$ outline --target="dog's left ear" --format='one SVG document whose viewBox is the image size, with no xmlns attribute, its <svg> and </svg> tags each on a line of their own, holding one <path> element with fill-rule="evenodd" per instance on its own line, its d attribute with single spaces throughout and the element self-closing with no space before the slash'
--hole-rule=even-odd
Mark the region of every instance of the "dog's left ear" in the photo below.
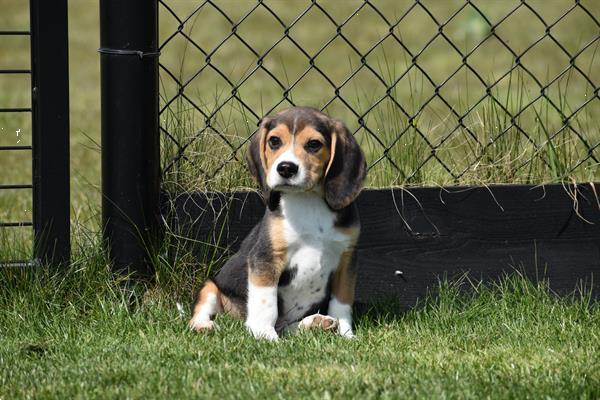
<svg viewBox="0 0 600 400">
<path fill-rule="evenodd" d="M 325 192 L 325 199 L 328 205 L 333 209 L 338 210 L 346 207 L 352 203 L 360 193 L 367 171 L 365 156 L 353 135 L 349 131 L 347 127 L 340 121 L 331 120 L 331 154 L 329 162 L 325 172 L 324 188 Z"/>
<path fill-rule="evenodd" d="M 268 200 L 270 196 L 270 190 L 267 184 L 266 177 L 266 166 L 265 155 L 266 137 L 271 125 L 271 118 L 266 117 L 261 120 L 257 131 L 252 138 L 246 155 L 246 161 L 250 172 L 258 184 L 265 200 Z"/>
</svg>

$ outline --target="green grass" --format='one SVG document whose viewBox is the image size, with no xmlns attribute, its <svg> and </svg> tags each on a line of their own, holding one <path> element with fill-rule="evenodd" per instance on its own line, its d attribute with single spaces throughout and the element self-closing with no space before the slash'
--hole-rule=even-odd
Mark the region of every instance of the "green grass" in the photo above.
<svg viewBox="0 0 600 400">
<path fill-rule="evenodd" d="M 520 69 L 504 77 L 492 91 L 499 103 L 484 100 L 463 120 L 464 125 L 445 140 L 435 155 L 459 178 L 454 178 L 433 156 L 427 141 L 436 146 L 457 126 L 457 117 L 439 100 L 434 100 L 411 121 L 389 100 L 385 100 L 364 117 L 365 126 L 378 136 L 385 147 L 393 144 L 386 156 L 370 170 L 367 185 L 373 187 L 505 183 L 586 182 L 598 180 L 600 170 L 594 160 L 581 161 L 589 155 L 584 140 L 592 146 L 600 142 L 600 99 L 596 99 L 576 114 L 571 123 L 582 135 L 582 140 L 567 129 L 548 141 L 562 126 L 561 113 L 569 115 L 592 96 L 592 86 L 574 69 L 553 83 L 546 92 L 559 111 L 541 99 L 515 120 L 530 136 L 530 140 L 513 127 L 502 106 L 514 113 L 540 93 L 538 85 Z M 165 188 L 178 191 L 240 189 L 254 186 L 243 164 L 244 142 L 256 126 L 256 118 L 236 100 L 229 101 L 212 117 L 209 130 L 204 117 L 187 100 L 179 99 L 161 115 L 161 125 L 183 142 L 195 139 L 180 163 L 164 174 Z M 97 0 L 80 0 L 69 3 L 69 30 L 72 216 L 82 221 L 94 217 L 86 212 L 86 204 L 100 205 L 100 116 L 99 21 Z M 361 65 L 360 57 L 339 37 L 315 58 L 315 65 L 323 70 L 337 86 L 357 70 L 356 76 L 344 86 L 339 95 L 361 114 L 385 93 L 385 86 Z M 353 14 L 363 0 L 318 1 L 338 24 L 354 15 L 341 31 L 363 54 L 388 32 L 389 28 L 369 6 Z M 231 33 L 232 25 L 209 4 L 185 25 L 184 32 L 209 52 Z M 264 7 L 259 7 L 237 27 L 237 32 L 261 55 L 283 36 L 283 29 Z M 551 28 L 552 35 L 573 55 L 598 35 L 597 25 L 579 7 Z M 211 114 L 231 95 L 231 86 L 209 67 L 186 87 L 185 94 L 203 111 Z M 310 63 L 289 39 L 284 39 L 265 58 L 262 64 L 286 86 L 298 80 Z M 523 6 L 495 30 L 517 53 L 524 50 L 544 34 L 544 26 Z M 240 83 L 256 64 L 256 57 L 233 36 L 211 56 L 211 63 L 235 83 Z M 160 62 L 182 80 L 189 80 L 204 63 L 205 56 L 179 34 L 162 50 Z M 570 64 L 568 58 L 547 38 L 535 45 L 521 61 L 544 85 Z M 468 62 L 488 84 L 498 79 L 514 64 L 514 57 L 493 37 L 469 57 Z M 315 6 L 288 33 L 310 54 L 315 54 L 335 33 L 335 27 Z M 409 55 L 390 37 L 366 57 L 367 64 L 389 84 L 402 75 L 412 63 Z M 236 95 L 261 116 L 283 97 L 283 90 L 260 69 L 240 87 Z M 444 33 L 465 53 L 488 34 L 488 26 L 473 8 L 467 7 L 444 27 Z M 419 64 L 437 85 L 444 81 L 461 63 L 459 55 L 439 37 L 418 58 Z M 464 112 L 486 92 L 473 74 L 463 68 L 439 92 L 459 114 Z M 411 114 L 416 113 L 433 93 L 433 88 L 421 71 L 412 68 L 390 93 Z M 393 31 L 415 55 L 437 31 L 436 25 L 422 8 L 418 7 Z M 296 103 L 321 107 L 335 95 L 332 87 L 314 70 L 301 79 L 287 96 Z M 0 221 L 32 220 L 31 191 L 4 190 L 0 192 Z M 30 153 L 10 151 L 0 157 L 1 184 L 30 183 L 32 174 Z M 31 125 L 28 114 L 0 114 L 0 145 L 31 144 Z M 0 77 L 0 107 L 27 106 L 30 102 L 30 82 L 28 76 L 4 75 Z M 5 37 L 0 38 L 0 68 L 29 68 L 29 38 Z M 0 0 L 0 29 L 27 29 L 29 24 L 28 3 L 20 0 Z M 575 63 L 596 85 L 600 82 L 600 59 L 597 55 L 600 41 L 596 41 L 578 56 Z M 265 2 L 289 26 L 310 3 L 301 1 L 287 2 L 272 0 Z M 474 2 L 493 24 L 501 20 L 518 2 L 517 0 Z M 549 23 L 554 21 L 574 4 L 567 0 L 548 2 L 530 1 L 531 6 Z M 439 1 L 421 1 L 438 21 L 446 21 L 464 2 L 457 0 Z M 237 22 L 257 3 L 252 0 L 218 0 L 218 6 Z M 383 146 L 362 127 L 356 134 L 372 165 L 383 155 Z M 393 21 L 413 4 L 414 0 L 378 0 L 371 2 Z M 325 110 L 333 116 L 343 120 L 354 130 L 359 127 L 357 117 L 337 98 Z M 178 23 L 161 5 L 159 34 L 161 43 L 177 28 Z M 177 93 L 177 85 L 161 70 L 161 105 Z M 170 0 L 168 4 L 181 16 L 186 16 L 199 5 L 194 1 Z M 177 154 L 177 147 L 162 134 L 163 167 Z M 580 1 L 597 19 L 600 14 L 600 3 L 593 0 Z M 235 147 L 243 145 L 234 158 L 223 137 Z M 23 232 L 20 239 L 30 241 L 31 234 Z M 527 25 L 527 31 L 513 28 Z"/>
<path fill-rule="evenodd" d="M 72 265 L 57 275 L 45 269 L 0 269 L 0 399 L 25 398 L 313 397 L 420 398 L 600 398 L 600 311 L 584 293 L 558 299 L 543 285 L 534 285 L 515 275 L 493 286 L 469 286 L 468 281 L 442 284 L 437 293 L 410 312 L 397 312 L 392 305 L 379 308 L 357 318 L 357 340 L 351 342 L 317 332 L 288 338 L 276 344 L 252 340 L 239 322 L 219 317 L 220 331 L 205 336 L 189 333 L 175 303 L 188 304 L 193 290 L 220 261 L 216 249 L 206 245 L 198 258 L 170 241 L 178 232 L 170 232 L 166 243 L 154 257 L 158 267 L 156 281 L 145 293 L 139 288 L 125 289 L 124 281 L 111 275 L 97 238 L 100 197 L 100 121 L 98 1 L 80 0 L 69 3 L 69 23 L 73 253 Z M 571 170 L 587 153 L 580 140 L 567 131 L 548 142 L 561 123 L 558 113 L 543 100 L 518 118 L 518 124 L 528 130 L 536 147 L 514 128 L 497 138 L 510 122 L 498 103 L 483 102 L 463 121 L 479 141 L 472 140 L 464 127 L 448 139 L 436 155 L 455 171 L 468 170 L 456 181 L 434 159 L 419 167 L 432 152 L 417 131 L 436 144 L 458 123 L 446 107 L 436 100 L 411 122 L 387 99 L 365 117 L 365 123 L 387 146 L 406 128 L 406 132 L 387 155 L 400 167 L 396 171 L 386 159 L 370 170 L 369 186 L 513 183 L 598 180 L 599 166 L 588 161 Z M 205 130 L 206 122 L 186 101 L 178 100 L 162 116 L 162 125 L 184 142 L 198 136 L 181 163 L 165 175 L 165 188 L 176 191 L 255 187 L 241 163 L 243 151 L 213 174 L 230 153 L 219 134 L 236 146 L 254 130 L 256 119 L 236 101 L 229 102 L 211 121 L 212 129 Z M 203 111 L 212 113 L 232 89 L 209 69 L 185 90 Z M 285 84 L 293 82 L 309 64 L 289 41 L 284 41 L 263 62 Z M 517 72 L 506 77 L 493 91 L 504 109 L 518 110 L 538 93 L 529 77 Z M 549 89 L 548 94 L 563 113 L 570 114 L 590 95 L 590 87 L 578 74 L 568 74 Z M 209 50 L 231 31 L 231 25 L 209 6 L 185 31 Z M 239 97 L 261 115 L 283 96 L 281 91 L 261 72 L 239 88 Z M 284 33 L 262 8 L 237 28 L 258 51 L 264 51 Z M 257 59 L 233 39 L 211 58 L 233 82 L 239 82 Z M 576 13 L 552 28 L 553 35 L 573 53 L 598 32 L 583 13 Z M 546 40 L 522 60 L 543 83 L 555 76 L 569 61 Z M 514 61 L 494 40 L 483 46 L 469 61 L 488 82 L 498 78 Z M 163 50 L 160 61 L 183 78 L 189 78 L 205 58 L 179 38 Z M 339 39 L 315 61 L 338 84 L 361 63 Z M 391 93 L 411 114 L 420 108 L 433 90 L 422 74 L 413 69 Z M 311 52 L 316 51 L 335 30 L 315 9 L 289 33 Z M 369 63 L 389 83 L 406 69 L 411 60 L 389 41 L 367 58 Z M 372 12 L 363 12 L 343 30 L 362 52 L 386 33 L 386 28 Z M 382 86 L 363 70 L 340 93 L 354 108 L 363 111 L 382 94 Z M 482 94 L 472 74 L 460 72 L 441 92 L 460 113 Z M 448 47 L 437 41 L 418 60 L 436 82 L 441 82 L 459 63 Z M 464 50 L 469 50 L 487 31 L 473 12 L 465 12 L 444 30 Z M 519 51 L 540 36 L 540 28 L 525 11 L 497 32 Z M 1 229 L 0 234 L 0 260 L 26 258 L 31 256 L 31 230 Z M 434 32 L 428 16 L 419 10 L 396 30 L 411 51 L 419 49 Z M 296 103 L 321 106 L 333 95 L 318 75 L 311 73 L 288 94 Z M 26 115 L 0 115 L 0 145 L 31 144 L 31 124 Z M 0 191 L 0 221 L 31 219 L 31 192 Z M 28 183 L 31 178 L 31 159 L 10 151 L 0 157 L 1 184 Z M 29 79 L 0 76 L 0 106 L 22 106 L 29 102 Z M 29 68 L 28 41 L 0 39 L 0 68 Z M 28 23 L 27 1 L 0 0 L 0 29 L 26 29 Z M 599 99 L 577 114 L 574 125 L 592 145 L 600 141 Z M 600 81 L 597 46 L 591 46 L 576 62 L 596 83 Z M 288 24 L 309 3 L 267 1 Z M 573 4 L 567 1 L 530 3 L 550 22 Z M 348 16 L 358 1 L 319 1 L 339 22 Z M 494 22 L 501 18 L 516 1 L 476 2 Z M 363 128 L 356 133 L 371 163 L 381 156 L 382 148 Z M 218 3 L 237 21 L 256 2 L 224 0 Z M 444 20 L 460 1 L 424 1 L 438 19 Z M 357 118 L 337 100 L 326 111 L 357 129 Z M 392 19 L 413 1 L 373 0 Z M 174 30 L 177 24 L 161 9 L 161 39 Z M 167 165 L 178 149 L 163 135 L 163 165 Z M 168 2 L 182 15 L 196 6 L 196 2 L 173 0 Z M 161 80 L 163 101 L 173 95 L 174 86 L 163 74 Z M 599 2 L 582 0 L 595 16 L 600 15 Z M 525 31 L 509 27 L 528 25 Z"/>
<path fill-rule="evenodd" d="M 585 293 L 557 299 L 544 284 L 534 285 L 517 274 L 487 286 L 470 284 L 466 279 L 441 284 L 436 294 L 411 311 L 401 313 L 391 304 L 374 309 L 358 317 L 356 324 L 357 339 L 350 341 L 320 332 L 289 336 L 277 343 L 253 340 L 239 322 L 225 317 L 218 318 L 219 331 L 205 335 L 189 332 L 175 302 L 188 302 L 192 282 L 154 285 L 146 292 L 123 289 L 124 285 L 109 274 L 103 257 L 93 253 L 81 254 L 68 272 L 55 275 L 47 271 L 35 273 L 27 270 L 0 270 L 0 398 L 402 398 L 598 398 L 600 391 L 600 310 Z"/>
</svg>

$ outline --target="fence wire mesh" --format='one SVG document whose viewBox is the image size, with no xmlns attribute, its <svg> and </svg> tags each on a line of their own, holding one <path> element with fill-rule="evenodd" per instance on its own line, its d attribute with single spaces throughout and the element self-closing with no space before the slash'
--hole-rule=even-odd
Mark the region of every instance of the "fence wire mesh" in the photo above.
<svg viewBox="0 0 600 400">
<path fill-rule="evenodd" d="M 536 183 L 577 179 L 581 181 L 597 180 L 600 139 L 600 62 L 597 55 L 600 44 L 600 3 L 594 0 L 563 1 L 405 0 L 367 0 L 286 2 L 282 1 L 218 1 L 187 2 L 160 0 L 161 129 L 164 180 L 186 190 L 239 187 L 251 184 L 242 162 L 245 148 L 261 117 L 291 105 L 312 105 L 347 123 L 368 156 L 370 186 L 511 183 Z"/>
<path fill-rule="evenodd" d="M 33 240 L 32 215 L 32 123 L 30 46 L 30 27 L 27 18 L 10 18 L 0 18 L 0 158 L 4 167 L 0 169 L 0 244 L 5 245 L 0 256 L 0 267 L 27 265 L 32 257 Z M 28 14 L 29 8 L 25 6 L 23 12 Z"/>
</svg>

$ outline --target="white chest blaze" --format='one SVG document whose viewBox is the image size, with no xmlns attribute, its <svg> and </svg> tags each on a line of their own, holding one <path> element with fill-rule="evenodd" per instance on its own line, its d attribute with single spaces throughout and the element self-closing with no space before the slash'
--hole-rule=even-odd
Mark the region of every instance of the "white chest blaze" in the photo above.
<svg viewBox="0 0 600 400">
<path fill-rule="evenodd" d="M 336 215 L 330 210 L 321 196 L 315 193 L 300 192 L 283 194 L 281 200 L 281 207 L 284 218 L 283 234 L 288 247 L 288 267 L 292 272 L 293 277 L 288 285 L 279 287 L 278 294 L 282 302 L 279 312 L 281 324 L 290 323 L 298 320 L 315 304 L 321 302 L 324 298 L 328 281 L 330 276 L 338 266 L 341 254 L 353 244 L 353 238 L 349 235 L 345 234 L 334 226 Z"/>
</svg>

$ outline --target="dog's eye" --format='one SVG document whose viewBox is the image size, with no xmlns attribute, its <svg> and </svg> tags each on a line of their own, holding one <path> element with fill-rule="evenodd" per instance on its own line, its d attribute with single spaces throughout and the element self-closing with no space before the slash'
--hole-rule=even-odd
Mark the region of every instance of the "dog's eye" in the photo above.
<svg viewBox="0 0 600 400">
<path fill-rule="evenodd" d="M 306 146 L 307 151 L 312 152 L 317 152 L 323 145 L 320 141 L 316 140 L 311 140 L 306 144 L 305 148 Z"/>
<path fill-rule="evenodd" d="M 271 136 L 268 140 L 268 143 L 271 149 L 275 150 L 281 146 L 281 140 L 279 137 L 275 136 Z"/>
</svg>

